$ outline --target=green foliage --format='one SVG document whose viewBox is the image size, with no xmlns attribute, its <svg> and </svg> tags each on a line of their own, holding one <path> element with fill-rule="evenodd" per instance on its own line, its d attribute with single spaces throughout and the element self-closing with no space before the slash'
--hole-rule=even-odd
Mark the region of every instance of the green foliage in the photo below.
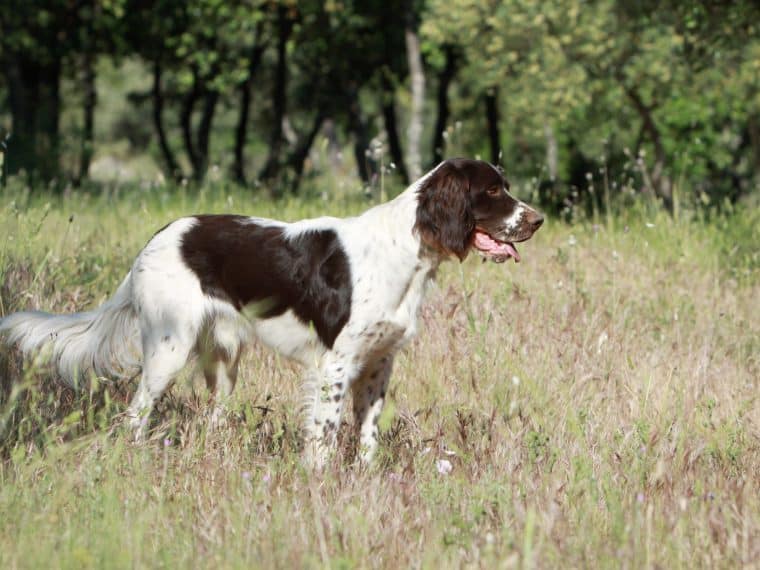
<svg viewBox="0 0 760 570">
<path fill-rule="evenodd" d="M 163 128 L 168 134 L 160 144 L 133 143 L 128 152 L 154 158 L 173 179 L 190 166 L 196 179 L 204 177 L 207 165 L 228 163 L 236 119 L 243 120 L 242 139 L 235 144 L 254 151 L 248 161 L 257 168 L 281 141 L 276 110 L 284 112 L 286 151 L 273 158 L 275 164 L 297 171 L 289 177 L 300 182 L 303 167 L 318 169 L 308 133 L 323 120 L 331 120 L 331 156 L 353 143 L 366 147 L 372 137 L 388 141 L 388 110 L 398 108 L 399 132 L 403 133 L 410 109 L 405 32 L 419 29 L 428 88 L 425 123 L 433 124 L 436 80 L 452 53 L 457 69 L 450 89 L 451 125 L 445 125 L 447 153 L 491 156 L 493 128 L 509 175 L 522 179 L 535 178 L 545 205 L 556 212 L 578 203 L 591 212 L 605 208 L 594 191 L 604 183 L 604 171 L 629 169 L 630 179 L 608 188 L 613 199 L 629 187 L 656 195 L 672 212 L 683 202 L 708 203 L 721 208 L 757 191 L 760 160 L 760 10 L 756 2 L 626 2 L 615 0 L 509 0 L 345 1 L 243 0 L 94 0 L 72 4 L 59 0 L 7 1 L 0 17 L 0 96 L 11 104 L 0 107 L 0 136 L 14 131 L 3 163 L 12 175 L 24 169 L 45 179 L 72 176 L 70 164 L 90 145 L 70 144 L 81 129 L 81 66 L 92 57 L 126 63 L 124 69 L 158 73 L 162 100 L 156 100 L 143 77 L 97 86 L 105 100 L 114 89 L 131 104 L 120 111 L 127 121 L 144 125 L 144 137 Z M 95 154 L 108 157 L 123 139 L 122 131 L 98 132 Z M 276 94 L 278 37 L 285 42 L 286 71 L 282 94 Z M 243 90 L 252 93 L 251 116 L 243 112 Z M 496 115 L 483 113 L 485 99 L 496 100 Z M 171 161 L 171 150 L 182 143 L 187 154 Z M 365 148 L 355 148 L 356 162 L 363 167 Z"/>
</svg>

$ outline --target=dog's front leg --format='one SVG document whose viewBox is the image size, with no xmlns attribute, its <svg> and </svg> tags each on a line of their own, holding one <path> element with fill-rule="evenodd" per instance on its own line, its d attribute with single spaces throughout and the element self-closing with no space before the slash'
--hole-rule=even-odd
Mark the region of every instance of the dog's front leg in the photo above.
<svg viewBox="0 0 760 570">
<path fill-rule="evenodd" d="M 358 367 L 340 355 L 328 352 L 322 360 L 322 364 L 308 373 L 305 389 L 307 393 L 305 427 L 305 459 L 308 464 L 318 468 L 322 467 L 335 451 L 336 436 L 340 425 L 345 396 L 350 385 L 359 373 Z"/>
<path fill-rule="evenodd" d="M 393 361 L 392 353 L 384 356 L 366 368 L 361 377 L 352 385 L 354 421 L 359 438 L 359 461 L 368 464 L 373 460 L 378 443 L 378 422 L 381 414 L 392 369 Z"/>
</svg>

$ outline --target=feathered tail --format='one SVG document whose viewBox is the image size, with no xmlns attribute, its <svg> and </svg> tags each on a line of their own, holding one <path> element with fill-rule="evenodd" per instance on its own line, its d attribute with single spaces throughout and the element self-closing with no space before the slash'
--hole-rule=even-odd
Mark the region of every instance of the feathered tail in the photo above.
<svg viewBox="0 0 760 570">
<path fill-rule="evenodd" d="M 39 355 L 55 367 L 65 382 L 72 386 L 77 386 L 80 379 L 93 373 L 99 376 L 122 377 L 132 375 L 139 370 L 141 358 L 137 317 L 132 305 L 131 272 L 121 284 L 112 298 L 93 311 L 61 315 L 57 315 L 41 312 L 19 312 L 0 319 L 0 336 L 4 336 L 8 345 L 16 344 L 25 356 L 32 357 Z"/>
</svg>

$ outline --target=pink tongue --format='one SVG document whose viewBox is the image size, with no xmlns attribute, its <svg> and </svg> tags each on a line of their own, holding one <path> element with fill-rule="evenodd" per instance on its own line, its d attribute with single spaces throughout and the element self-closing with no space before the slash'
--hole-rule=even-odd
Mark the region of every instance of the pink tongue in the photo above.
<svg viewBox="0 0 760 570">
<path fill-rule="evenodd" d="M 475 235 L 474 243 L 477 248 L 493 257 L 497 261 L 504 261 L 510 257 L 514 258 L 516 263 L 520 261 L 520 257 L 516 249 L 512 244 L 504 242 L 499 242 L 490 237 L 487 233 L 476 230 Z"/>
</svg>

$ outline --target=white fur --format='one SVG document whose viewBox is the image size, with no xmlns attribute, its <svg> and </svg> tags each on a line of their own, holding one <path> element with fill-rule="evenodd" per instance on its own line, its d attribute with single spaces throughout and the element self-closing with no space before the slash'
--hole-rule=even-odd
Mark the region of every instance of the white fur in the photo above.
<svg viewBox="0 0 760 570">
<path fill-rule="evenodd" d="M 36 354 L 57 369 L 63 381 L 72 386 L 77 386 L 81 376 L 93 373 L 100 376 L 124 377 L 132 375 L 138 371 L 141 358 L 138 329 L 132 304 L 132 289 L 131 274 L 128 274 L 112 298 L 94 311 L 63 315 L 53 315 L 37 311 L 14 313 L 0 320 L 0 334 L 5 334 L 8 344 L 17 344 L 20 350 L 27 355 Z"/>
</svg>

